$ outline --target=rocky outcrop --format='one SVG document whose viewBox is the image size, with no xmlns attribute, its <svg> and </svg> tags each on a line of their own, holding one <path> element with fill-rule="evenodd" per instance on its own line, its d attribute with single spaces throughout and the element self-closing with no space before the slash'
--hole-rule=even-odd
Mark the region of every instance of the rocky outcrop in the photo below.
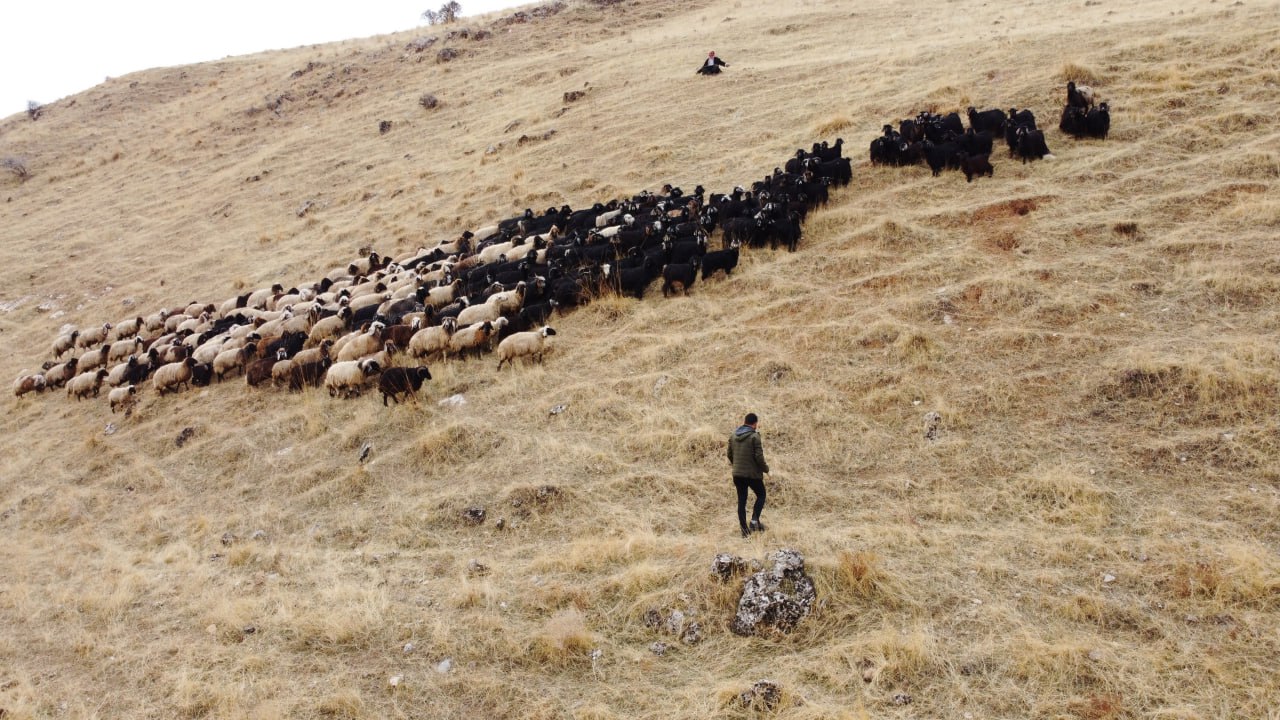
<svg viewBox="0 0 1280 720">
<path fill-rule="evenodd" d="M 745 636 L 755 635 L 770 631 L 791 632 L 799 622 L 810 614 L 816 600 L 816 590 L 811 578 L 804 571 L 804 557 L 797 551 L 783 548 L 767 557 L 771 568 L 757 572 L 745 581 L 736 614 L 729 627 L 733 633 Z"/>
</svg>

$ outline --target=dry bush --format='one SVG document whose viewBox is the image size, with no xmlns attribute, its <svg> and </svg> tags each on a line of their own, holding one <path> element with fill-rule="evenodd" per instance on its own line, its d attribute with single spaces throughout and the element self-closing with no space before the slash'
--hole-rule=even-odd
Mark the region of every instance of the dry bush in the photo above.
<svg viewBox="0 0 1280 720">
<path fill-rule="evenodd" d="M 1084 84 L 1097 87 L 1104 83 L 1104 77 L 1094 69 L 1074 63 L 1065 63 L 1059 70 L 1057 74 L 1057 78 L 1060 82 L 1065 83 L 1069 81 L 1073 81 L 1079 84 Z"/>
<path fill-rule="evenodd" d="M 31 174 L 26 159 L 11 156 L 0 159 L 0 167 L 14 175 L 20 181 L 25 181 L 30 178 Z"/>
</svg>

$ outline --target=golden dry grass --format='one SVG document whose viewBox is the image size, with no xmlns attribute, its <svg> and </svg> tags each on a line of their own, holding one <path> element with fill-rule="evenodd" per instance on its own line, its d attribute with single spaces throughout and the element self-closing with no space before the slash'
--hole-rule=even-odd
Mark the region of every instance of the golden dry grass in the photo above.
<svg viewBox="0 0 1280 720">
<path fill-rule="evenodd" d="M 137 73 L 52 104 L 37 123 L 20 114 L 0 121 L 0 155 L 27 158 L 32 178 L 0 177 L 0 369 L 6 378 L 39 366 L 61 324 L 90 325 L 280 282 L 300 284 L 350 260 L 363 245 L 396 255 L 532 206 L 583 205 L 672 183 L 721 191 L 764 175 L 800 148 L 839 132 L 855 160 L 855 182 L 809 219 L 800 253 L 751 252 L 731 279 L 696 284 L 688 298 L 601 301 L 563 317 L 547 363 L 495 373 L 490 359 L 435 369 L 419 406 L 247 390 L 239 381 L 162 398 L 145 391 L 132 418 L 57 394 L 11 399 L 0 426 L 0 707 L 7 717 L 372 717 L 691 718 L 755 716 L 735 699 L 758 679 L 775 678 L 786 691 L 772 717 L 1275 718 L 1280 702 L 1280 464 L 1277 460 L 1280 266 L 1272 257 L 1280 218 L 1280 55 L 1275 2 L 996 2 L 940 11 L 935 4 L 735 0 L 596 4 L 577 0 L 555 18 L 496 28 L 492 41 L 452 41 L 465 55 L 445 65 L 404 48 L 427 30 Z M 962 110 L 968 105 L 1033 108 L 1057 159 L 1024 166 L 998 155 L 994 180 L 868 166 L 864 149 L 883 123 L 926 108 Z M 716 551 L 759 557 L 783 545 L 802 550 L 821 594 L 819 611 L 790 636 L 743 639 L 727 631 L 736 595 L 706 572 Z M 721 443 L 744 411 L 758 411 L 773 473 L 765 536 L 739 540 Z M 1063 138 L 1055 123 L 1067 78 L 1090 82 L 1112 106 L 1114 131 L 1106 142 Z M 679 610 L 702 626 L 704 641 L 691 646 L 644 626 L 647 609 Z M 733 64 L 719 79 L 692 75 L 708 45 Z M 942 414 L 937 440 L 924 439 L 924 413 Z M 489 512 L 479 527 L 462 517 L 475 504 Z M 469 402 L 451 410 L 435 402 L 458 392 Z M 432 112 L 417 103 L 429 91 L 442 101 Z"/>
</svg>

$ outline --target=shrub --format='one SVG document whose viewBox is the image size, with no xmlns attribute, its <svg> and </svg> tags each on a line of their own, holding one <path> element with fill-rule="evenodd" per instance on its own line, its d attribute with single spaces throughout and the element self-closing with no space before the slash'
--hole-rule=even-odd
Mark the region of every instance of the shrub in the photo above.
<svg viewBox="0 0 1280 720">
<path fill-rule="evenodd" d="M 36 101 L 28 101 L 27 108 L 28 117 L 33 121 L 37 120 L 43 113 L 44 109 L 43 105 Z"/>
<path fill-rule="evenodd" d="M 0 167 L 12 173 L 21 181 L 27 180 L 30 176 L 30 172 L 24 159 L 17 157 L 5 157 L 0 163 Z"/>
<path fill-rule="evenodd" d="M 444 24 L 455 22 L 460 15 L 462 10 L 461 6 L 456 0 L 452 0 L 444 4 L 437 10 L 427 10 L 422 13 L 422 17 L 427 21 L 429 25 Z"/>
</svg>

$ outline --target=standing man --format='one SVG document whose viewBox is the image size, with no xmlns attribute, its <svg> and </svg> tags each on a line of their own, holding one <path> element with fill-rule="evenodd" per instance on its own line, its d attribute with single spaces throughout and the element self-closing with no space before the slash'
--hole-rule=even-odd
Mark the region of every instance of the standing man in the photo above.
<svg viewBox="0 0 1280 720">
<path fill-rule="evenodd" d="M 761 439 L 757 430 L 758 418 L 755 413 L 749 413 L 745 416 L 743 425 L 737 428 L 729 439 L 727 456 L 732 466 L 732 478 L 737 491 L 738 509 L 738 517 L 743 538 L 749 536 L 752 531 L 765 531 L 764 527 L 760 520 L 760 516 L 765 504 L 766 492 L 762 476 L 770 471 L 765 459 Z M 747 523 L 745 512 L 748 488 L 756 494 L 750 524 Z"/>
<path fill-rule="evenodd" d="M 708 57 L 697 71 L 698 74 L 711 75 L 721 73 L 720 67 L 728 67 L 728 64 L 716 56 L 715 51 L 710 51 Z"/>
</svg>

